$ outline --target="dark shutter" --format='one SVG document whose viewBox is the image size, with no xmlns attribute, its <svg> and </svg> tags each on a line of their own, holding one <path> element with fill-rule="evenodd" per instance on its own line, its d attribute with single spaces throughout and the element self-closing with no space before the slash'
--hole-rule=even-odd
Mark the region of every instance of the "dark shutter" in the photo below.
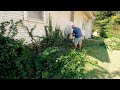
<svg viewBox="0 0 120 90">
<path fill-rule="evenodd" d="M 74 11 L 71 11 L 71 14 L 70 21 L 74 22 Z"/>
</svg>

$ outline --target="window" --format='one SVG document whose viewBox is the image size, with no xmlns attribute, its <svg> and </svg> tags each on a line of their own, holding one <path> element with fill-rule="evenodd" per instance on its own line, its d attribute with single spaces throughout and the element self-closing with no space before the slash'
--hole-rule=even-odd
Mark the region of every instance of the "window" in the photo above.
<svg viewBox="0 0 120 90">
<path fill-rule="evenodd" d="M 25 15 L 25 19 L 28 20 L 37 21 L 41 22 L 45 22 L 45 15 L 44 11 L 28 11 L 24 13 Z"/>
<path fill-rule="evenodd" d="M 70 21 L 74 22 L 74 11 L 71 11 L 71 14 Z"/>
</svg>

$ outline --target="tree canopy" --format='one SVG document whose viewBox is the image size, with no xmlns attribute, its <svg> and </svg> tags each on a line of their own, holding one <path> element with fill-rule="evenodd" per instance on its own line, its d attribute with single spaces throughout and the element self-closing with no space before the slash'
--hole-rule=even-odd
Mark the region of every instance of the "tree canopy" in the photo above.
<svg viewBox="0 0 120 90">
<path fill-rule="evenodd" d="M 111 37 L 115 35 L 116 33 L 117 38 L 120 34 L 119 35 L 120 31 L 119 29 L 120 25 L 120 11 L 97 11 L 96 14 L 96 18 L 94 24 L 94 31 L 97 31 L 101 34 L 99 35 L 106 38 L 107 37 Z"/>
</svg>

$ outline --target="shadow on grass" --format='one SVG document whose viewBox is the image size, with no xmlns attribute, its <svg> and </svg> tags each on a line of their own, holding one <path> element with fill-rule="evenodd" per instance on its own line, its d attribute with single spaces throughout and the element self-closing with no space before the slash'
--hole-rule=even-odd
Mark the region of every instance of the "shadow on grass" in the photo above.
<svg viewBox="0 0 120 90">
<path fill-rule="evenodd" d="M 108 53 L 107 48 L 104 43 L 104 39 L 101 39 L 97 38 L 99 39 L 96 38 L 94 39 L 87 39 L 83 41 L 83 48 L 87 50 L 88 51 L 87 55 L 89 55 L 103 62 L 105 62 L 110 63 L 110 59 Z"/>
<path fill-rule="evenodd" d="M 108 71 L 107 69 L 106 71 L 106 69 L 102 67 L 97 64 L 92 63 L 88 61 L 89 63 L 90 64 L 94 66 L 92 67 L 96 67 L 91 70 L 87 71 L 86 72 L 84 77 L 86 78 L 84 79 L 103 79 L 112 78 L 112 76 Z"/>
<path fill-rule="evenodd" d="M 107 70 L 103 69 L 93 69 L 93 70 L 86 72 L 85 76 L 87 80 L 88 79 L 114 79 L 112 78 L 117 79 L 120 77 L 120 70 L 115 71 L 111 73 L 110 74 Z"/>
</svg>

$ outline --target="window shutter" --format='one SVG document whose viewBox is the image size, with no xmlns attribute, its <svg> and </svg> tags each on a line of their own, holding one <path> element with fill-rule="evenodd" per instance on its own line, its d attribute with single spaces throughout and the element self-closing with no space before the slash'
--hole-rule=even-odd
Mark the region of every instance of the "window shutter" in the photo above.
<svg viewBox="0 0 120 90">
<path fill-rule="evenodd" d="M 71 11 L 71 14 L 70 21 L 74 22 L 74 11 Z"/>
</svg>

